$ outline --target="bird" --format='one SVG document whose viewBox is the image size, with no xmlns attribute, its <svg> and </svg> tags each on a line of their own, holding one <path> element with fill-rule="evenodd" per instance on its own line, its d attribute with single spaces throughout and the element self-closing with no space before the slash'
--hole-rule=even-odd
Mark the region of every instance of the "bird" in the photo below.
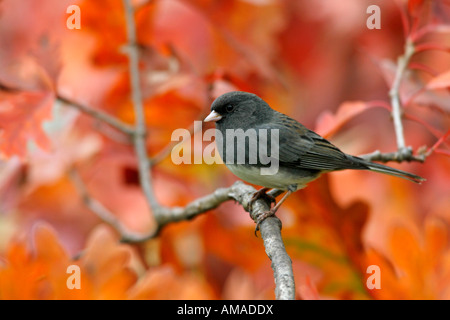
<svg viewBox="0 0 450 320">
<path fill-rule="evenodd" d="M 239 178 L 249 183 L 263 187 L 254 193 L 250 201 L 249 208 L 250 213 L 254 201 L 260 198 L 265 198 L 276 204 L 270 210 L 260 215 L 256 222 L 255 235 L 260 225 L 267 217 L 274 215 L 285 200 L 294 192 L 303 188 L 310 182 L 318 178 L 324 173 L 348 169 L 359 170 L 367 170 L 403 178 L 416 183 L 420 183 L 426 180 L 417 175 L 347 154 L 318 134 L 306 127 L 296 120 L 271 108 L 268 103 L 255 94 L 241 91 L 233 91 L 221 95 L 212 102 L 209 115 L 205 118 L 203 122 L 215 122 L 216 130 L 216 143 L 218 151 L 223 161 L 229 170 Z M 262 141 L 266 142 L 266 155 L 271 155 L 271 160 L 277 164 L 276 170 L 271 174 L 262 174 L 262 169 L 270 167 L 267 159 L 261 159 L 263 147 L 258 144 Z M 277 204 L 274 198 L 266 193 L 271 189 L 276 189 L 286 192 Z M 238 133 L 246 135 L 240 141 Z M 261 139 L 263 134 L 267 134 L 265 139 Z M 275 141 L 273 146 L 268 142 Z"/>
</svg>

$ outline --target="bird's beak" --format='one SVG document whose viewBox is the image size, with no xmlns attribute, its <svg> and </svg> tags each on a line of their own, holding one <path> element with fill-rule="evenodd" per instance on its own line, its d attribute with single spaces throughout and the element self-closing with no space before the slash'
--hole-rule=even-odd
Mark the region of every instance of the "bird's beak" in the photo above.
<svg viewBox="0 0 450 320">
<path fill-rule="evenodd" d="M 204 122 L 212 122 L 210 121 L 214 122 L 218 121 L 223 118 L 222 117 L 219 113 L 215 112 L 217 111 L 212 111 L 204 120 Z"/>
</svg>

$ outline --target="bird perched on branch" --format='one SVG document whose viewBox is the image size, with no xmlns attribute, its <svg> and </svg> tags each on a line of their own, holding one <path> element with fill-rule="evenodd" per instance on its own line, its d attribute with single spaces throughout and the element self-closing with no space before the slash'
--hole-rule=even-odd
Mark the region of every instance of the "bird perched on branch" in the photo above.
<svg viewBox="0 0 450 320">
<path fill-rule="evenodd" d="M 316 133 L 308 129 L 300 123 L 286 115 L 272 109 L 264 100 L 252 93 L 236 91 L 223 94 L 214 101 L 211 106 L 211 112 L 203 121 L 216 123 L 216 143 L 222 159 L 228 168 L 237 176 L 245 181 L 264 187 L 255 193 L 250 204 L 261 197 L 268 197 L 271 201 L 276 202 L 274 198 L 267 195 L 267 191 L 272 188 L 287 191 L 280 201 L 267 212 L 260 216 L 257 222 L 256 232 L 259 228 L 259 224 L 266 218 L 274 214 L 289 195 L 298 190 L 305 187 L 307 183 L 316 179 L 323 173 L 346 169 L 367 170 L 392 175 L 418 183 L 425 180 L 417 175 L 365 160 L 345 153 Z"/>
</svg>

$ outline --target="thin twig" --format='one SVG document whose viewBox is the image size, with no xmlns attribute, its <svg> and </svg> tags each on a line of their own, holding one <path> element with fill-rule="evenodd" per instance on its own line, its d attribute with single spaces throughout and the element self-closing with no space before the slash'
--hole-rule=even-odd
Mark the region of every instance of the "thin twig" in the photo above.
<svg viewBox="0 0 450 320">
<path fill-rule="evenodd" d="M 55 97 L 58 102 L 62 103 L 67 106 L 74 108 L 92 117 L 101 122 L 105 123 L 123 133 L 129 135 L 134 135 L 135 131 L 133 127 L 123 122 L 119 119 L 106 113 L 102 111 L 91 108 L 84 105 L 71 100 L 65 97 L 58 93 L 55 93 Z M 0 90 L 15 93 L 23 91 L 23 89 L 10 86 L 0 82 Z"/>
<path fill-rule="evenodd" d="M 406 147 L 404 136 L 402 120 L 402 105 L 400 99 L 400 87 L 402 79 L 407 68 L 410 60 L 415 52 L 414 44 L 409 37 L 407 38 L 405 46 L 405 51 L 403 55 L 398 58 L 397 68 L 393 83 L 391 88 L 389 94 L 391 100 L 392 110 L 392 114 L 394 125 L 395 132 L 396 136 L 397 146 L 399 159 L 407 158 L 411 158 L 412 154 L 412 149 Z"/>
<path fill-rule="evenodd" d="M 102 220 L 112 226 L 120 235 L 122 239 L 136 239 L 141 236 L 126 229 L 116 216 L 99 201 L 91 197 L 81 177 L 76 169 L 73 168 L 69 170 L 69 176 L 81 197 L 86 206 L 93 212 Z"/>
<path fill-rule="evenodd" d="M 94 118 L 107 124 L 124 133 L 128 135 L 132 135 L 136 132 L 133 127 L 123 122 L 117 118 L 99 110 L 96 110 L 73 101 L 67 98 L 57 94 L 57 100 L 63 103 L 67 106 L 77 109 L 82 112 L 93 117 Z"/>
<path fill-rule="evenodd" d="M 136 39 L 136 30 L 134 18 L 134 10 L 130 0 L 123 0 L 126 19 L 128 46 L 127 51 L 129 58 L 129 66 L 131 93 L 135 115 L 135 125 L 134 146 L 137 157 L 140 184 L 146 199 L 155 216 L 157 215 L 160 206 L 156 199 L 152 184 L 151 171 L 151 164 L 148 158 L 146 144 L 146 132 L 145 114 L 142 100 L 142 96 L 140 84 L 139 61 L 139 52 Z"/>
<path fill-rule="evenodd" d="M 378 150 L 368 154 L 360 155 L 359 157 L 364 159 L 368 161 L 376 161 L 385 163 L 393 161 L 400 163 L 405 161 L 409 162 L 413 161 L 415 162 L 419 162 L 423 163 L 426 159 L 426 155 L 421 153 L 417 155 L 413 155 L 412 149 L 409 147 L 405 149 L 407 149 L 407 153 L 402 153 L 398 151 L 397 152 L 383 153 Z"/>
</svg>

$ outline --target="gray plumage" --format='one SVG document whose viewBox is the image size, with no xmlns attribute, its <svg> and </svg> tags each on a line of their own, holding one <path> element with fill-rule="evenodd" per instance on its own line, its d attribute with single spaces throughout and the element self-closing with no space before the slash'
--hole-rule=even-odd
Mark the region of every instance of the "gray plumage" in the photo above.
<svg viewBox="0 0 450 320">
<path fill-rule="evenodd" d="M 221 156 L 228 168 L 240 178 L 248 182 L 265 187 L 294 191 L 303 187 L 309 182 L 319 177 L 321 173 L 347 169 L 368 170 L 400 177 L 417 183 L 421 183 L 424 179 L 416 175 L 376 163 L 370 162 L 343 152 L 327 140 L 286 115 L 274 110 L 262 99 L 251 93 L 237 91 L 224 94 L 216 99 L 211 106 L 211 115 L 204 121 L 216 121 L 216 127 L 222 134 L 224 140 L 223 147 L 219 149 Z M 235 143 L 232 150 L 227 149 L 227 129 L 233 130 L 242 129 L 245 133 L 255 129 L 258 139 L 265 128 L 268 134 L 267 141 L 271 142 L 271 130 L 278 130 L 279 144 L 274 146 L 269 143 L 267 153 L 271 156 L 273 148 L 278 147 L 278 153 L 279 171 L 273 175 L 261 175 L 258 169 L 268 165 L 259 159 L 259 147 L 252 147 L 248 139 L 243 143 Z M 234 162 L 227 163 L 227 152 L 233 152 L 235 156 L 239 152 L 245 152 L 245 163 L 238 163 L 236 156 Z M 257 157 L 256 163 L 249 161 Z"/>
</svg>

